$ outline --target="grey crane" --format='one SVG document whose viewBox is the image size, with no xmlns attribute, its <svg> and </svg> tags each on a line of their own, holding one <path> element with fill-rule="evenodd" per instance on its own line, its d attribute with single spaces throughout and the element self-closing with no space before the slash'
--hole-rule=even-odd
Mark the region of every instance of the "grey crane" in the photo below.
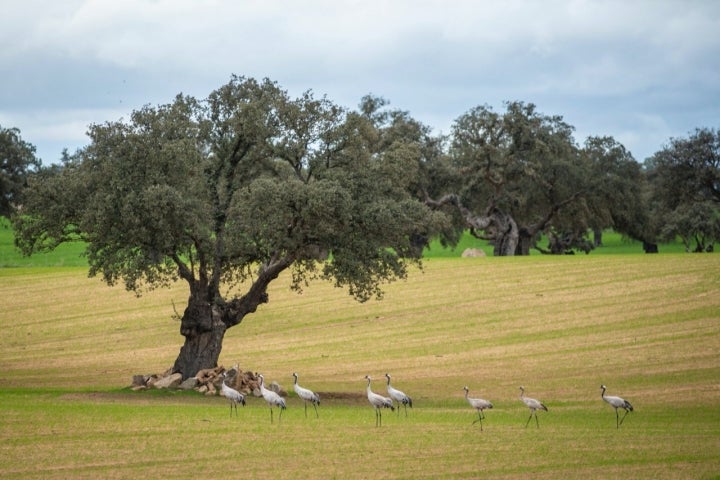
<svg viewBox="0 0 720 480">
<path fill-rule="evenodd" d="M 412 399 L 403 392 L 391 386 L 391 377 L 389 373 L 386 373 L 385 376 L 387 379 L 387 392 L 391 399 L 395 400 L 398 404 L 398 416 L 400 412 L 399 409 L 401 404 L 404 406 L 406 418 L 407 416 L 407 408 L 409 405 L 412 409 Z"/>
<path fill-rule="evenodd" d="M 266 389 L 264 385 L 264 377 L 261 373 L 257 375 L 260 380 L 260 390 L 261 394 L 267 403 L 270 409 L 271 417 L 271 423 L 273 423 L 273 406 L 277 406 L 280 408 L 279 421 L 281 421 L 282 413 L 286 408 L 286 404 L 284 399 L 280 395 L 273 391 Z"/>
<path fill-rule="evenodd" d="M 623 423 L 625 417 L 629 412 L 633 411 L 633 406 L 627 401 L 620 397 L 616 396 L 605 396 L 606 386 L 601 384 L 601 395 L 602 399 L 612 406 L 615 410 L 616 416 L 616 429 Z M 621 419 L 619 418 L 618 409 L 619 408 L 625 409 L 625 413 Z"/>
<path fill-rule="evenodd" d="M 473 398 L 469 397 L 469 389 L 466 385 L 462 388 L 465 392 L 465 397 L 468 402 L 470 406 L 476 409 L 478 414 L 478 420 L 473 421 L 473 425 L 480 421 L 481 431 L 483 430 L 482 421 L 485 418 L 483 410 L 487 409 L 491 409 L 494 407 L 490 401 L 480 398 Z"/>
<path fill-rule="evenodd" d="M 376 416 L 376 427 L 382 425 L 382 417 L 381 408 L 389 408 L 394 411 L 393 401 L 389 398 L 383 396 L 373 392 L 371 389 L 371 377 L 366 374 L 365 379 L 367 379 L 367 386 L 366 390 L 368 399 L 371 405 L 374 407 Z"/>
<path fill-rule="evenodd" d="M 239 403 L 245 406 L 245 396 L 241 393 L 234 389 L 230 387 L 225 383 L 227 378 L 227 372 L 223 372 L 222 375 L 223 380 L 222 381 L 221 387 L 223 395 L 229 400 L 230 404 L 230 414 L 232 417 L 233 408 L 234 406 L 236 417 L 237 415 L 237 404 Z"/>
<path fill-rule="evenodd" d="M 301 387 L 298 383 L 298 374 L 293 372 L 294 382 L 293 388 L 297 395 L 304 401 L 305 411 L 305 415 L 307 418 L 307 402 L 311 402 L 315 410 L 316 418 L 319 418 L 317 407 L 320 403 L 320 399 L 319 395 L 308 389 Z"/>
<path fill-rule="evenodd" d="M 537 428 L 539 428 L 539 424 L 537 414 L 537 410 L 541 410 L 548 411 L 547 407 L 541 402 L 533 398 L 525 397 L 524 392 L 525 390 L 523 386 L 519 386 L 521 393 L 520 398 L 530 410 L 530 417 L 529 417 L 525 427 L 527 428 L 528 425 L 533 416 L 535 416 Z"/>
</svg>

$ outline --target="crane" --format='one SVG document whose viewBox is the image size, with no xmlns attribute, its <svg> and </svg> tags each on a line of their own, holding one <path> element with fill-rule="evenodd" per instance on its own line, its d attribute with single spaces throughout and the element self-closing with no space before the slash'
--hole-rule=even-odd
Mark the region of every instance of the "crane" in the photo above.
<svg viewBox="0 0 720 480">
<path fill-rule="evenodd" d="M 227 376 L 227 372 L 222 372 L 222 382 L 221 387 L 223 395 L 229 400 L 230 404 L 230 414 L 232 417 L 233 407 L 234 406 L 236 415 L 237 417 L 237 404 L 240 403 L 244 407 L 246 403 L 244 395 L 238 391 L 230 387 L 225 383 Z"/>
<path fill-rule="evenodd" d="M 387 392 L 391 399 L 395 400 L 398 404 L 398 416 L 399 414 L 399 408 L 401 404 L 404 406 L 406 416 L 407 418 L 407 406 L 410 406 L 412 409 L 412 399 L 403 392 L 398 390 L 391 386 L 391 377 L 389 373 L 386 373 L 385 376 L 387 379 Z"/>
<path fill-rule="evenodd" d="M 293 388 L 297 395 L 304 401 L 305 411 L 305 415 L 307 418 L 307 402 L 311 402 L 315 410 L 316 418 L 319 418 L 317 407 L 320 403 L 320 399 L 319 395 L 308 389 L 301 387 L 298 383 L 298 374 L 293 372 L 294 382 Z"/>
<path fill-rule="evenodd" d="M 616 428 L 618 428 L 623 422 L 626 415 L 631 411 L 633 411 L 633 406 L 627 401 L 620 397 L 616 396 L 605 396 L 606 386 L 601 384 L 601 395 L 602 399 L 612 406 L 615 410 L 616 416 Z M 625 413 L 621 420 L 619 419 L 618 408 L 621 408 L 625 410 Z"/>
<path fill-rule="evenodd" d="M 376 416 L 376 427 L 382 425 L 382 417 L 381 408 L 389 408 L 394 411 L 393 401 L 389 398 L 383 396 L 373 392 L 371 389 L 371 377 L 366 374 L 365 379 L 367 379 L 367 386 L 366 390 L 368 399 L 371 405 L 374 407 Z"/>
<path fill-rule="evenodd" d="M 532 419 L 533 415 L 535 416 L 537 428 L 539 428 L 539 424 L 537 416 L 537 410 L 541 410 L 548 411 L 547 407 L 539 401 L 533 398 L 525 397 L 524 394 L 524 386 L 519 386 L 521 393 L 520 398 L 530 410 L 530 417 L 529 417 L 525 427 L 527 428 L 530 420 Z"/>
<path fill-rule="evenodd" d="M 260 380 L 260 390 L 261 394 L 267 403 L 270 408 L 271 418 L 271 423 L 273 423 L 273 406 L 277 406 L 280 408 L 279 421 L 281 421 L 282 413 L 286 408 L 286 404 L 284 399 L 280 395 L 273 391 L 266 389 L 264 385 L 264 377 L 261 373 L 257 375 Z"/>
<path fill-rule="evenodd" d="M 478 420 L 473 421 L 473 425 L 479 421 L 481 426 L 481 431 L 483 430 L 482 421 L 485 418 L 483 410 L 487 409 L 491 409 L 494 407 L 490 401 L 480 398 L 473 398 L 469 397 L 469 389 L 466 385 L 462 388 L 465 392 L 465 397 L 468 402 L 470 406 L 476 409 L 478 413 Z"/>
</svg>

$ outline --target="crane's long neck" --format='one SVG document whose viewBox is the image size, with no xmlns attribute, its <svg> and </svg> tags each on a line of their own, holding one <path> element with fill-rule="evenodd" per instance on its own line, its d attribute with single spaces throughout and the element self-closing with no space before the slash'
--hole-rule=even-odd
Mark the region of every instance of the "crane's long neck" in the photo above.
<svg viewBox="0 0 720 480">
<path fill-rule="evenodd" d="M 605 391 L 606 391 L 605 387 L 601 387 L 601 398 L 605 399 Z"/>
<path fill-rule="evenodd" d="M 468 389 L 465 389 L 465 398 L 468 399 L 469 391 Z"/>
<path fill-rule="evenodd" d="M 296 375 L 294 375 L 294 384 L 297 385 L 298 383 L 298 376 Z"/>
</svg>

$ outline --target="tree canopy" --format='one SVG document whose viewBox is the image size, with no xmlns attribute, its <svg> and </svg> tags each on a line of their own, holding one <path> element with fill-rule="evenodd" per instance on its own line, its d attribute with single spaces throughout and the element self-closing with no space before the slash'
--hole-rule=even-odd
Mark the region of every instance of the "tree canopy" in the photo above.
<svg viewBox="0 0 720 480">
<path fill-rule="evenodd" d="M 4 128 L 0 125 L 0 215 L 9 216 L 22 201 L 21 195 L 26 184 L 27 176 L 41 166 L 41 161 L 35 157 L 35 147 L 21 138 L 20 131 L 16 128 Z"/>
<path fill-rule="evenodd" d="M 609 227 L 625 228 L 625 223 L 635 214 L 632 210 L 641 206 L 635 202 L 621 203 L 633 195 L 632 181 L 638 177 L 639 168 L 628 152 L 611 138 L 590 137 L 584 149 L 578 148 L 573 137 L 573 128 L 559 116 L 548 116 L 537 111 L 535 105 L 521 102 L 507 102 L 505 112 L 497 113 L 487 106 L 475 107 L 454 122 L 447 160 L 437 160 L 456 174 L 440 178 L 443 186 L 431 181 L 433 193 L 427 195 L 426 202 L 432 207 L 458 209 L 458 228 L 469 228 L 476 236 L 490 240 L 494 244 L 495 255 L 527 255 L 531 247 L 559 254 L 570 248 L 587 245 L 585 238 L 588 230 Z M 542 232 L 552 241 L 548 251 L 536 244 Z"/>
<path fill-rule="evenodd" d="M 671 139 L 670 144 L 659 151 L 646 162 L 647 175 L 652 186 L 652 192 L 649 201 L 653 209 L 654 225 L 658 237 L 664 239 L 679 237 L 683 239 L 687 249 L 691 250 L 691 242 L 695 242 L 695 251 L 701 251 L 712 248 L 712 244 L 720 239 L 720 131 L 705 128 L 697 130 L 687 138 Z"/>
</svg>

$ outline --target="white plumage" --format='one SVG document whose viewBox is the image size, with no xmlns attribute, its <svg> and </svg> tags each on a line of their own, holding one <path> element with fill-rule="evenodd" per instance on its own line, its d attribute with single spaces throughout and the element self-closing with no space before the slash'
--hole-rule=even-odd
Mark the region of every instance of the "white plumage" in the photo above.
<svg viewBox="0 0 720 480">
<path fill-rule="evenodd" d="M 236 415 L 237 417 L 237 404 L 239 403 L 245 406 L 245 396 L 241 393 L 234 389 L 226 385 L 225 381 L 227 377 L 227 373 L 223 371 L 222 376 L 223 380 L 222 381 L 221 387 L 223 395 L 229 400 L 230 404 L 230 414 L 232 417 L 233 407 L 234 406 Z"/>
<path fill-rule="evenodd" d="M 527 397 L 524 396 L 524 387 L 520 385 L 520 392 L 521 390 L 520 398 L 530 410 L 530 417 L 529 417 L 525 427 L 527 427 L 534 414 L 535 417 L 537 428 L 539 428 L 539 424 L 537 414 L 537 410 L 541 410 L 548 411 L 547 407 L 541 402 L 533 398 Z"/>
<path fill-rule="evenodd" d="M 616 428 L 618 428 L 623 422 L 626 415 L 631 411 L 633 411 L 633 406 L 627 401 L 620 397 L 616 396 L 605 396 L 606 386 L 601 384 L 601 395 L 602 399 L 612 406 L 615 410 L 616 416 Z M 621 408 L 625 410 L 625 414 L 623 415 L 622 419 L 619 419 L 618 408 Z"/>
<path fill-rule="evenodd" d="M 468 402 L 470 406 L 476 409 L 478 413 L 478 420 L 473 421 L 473 425 L 479 421 L 481 426 L 481 431 L 483 430 L 482 421 L 485 418 L 483 410 L 487 409 L 491 409 L 494 407 L 490 401 L 480 398 L 473 398 L 469 397 L 469 389 L 466 385 L 463 388 L 465 392 L 465 397 Z"/>
<path fill-rule="evenodd" d="M 305 415 L 307 418 L 307 402 L 311 402 L 315 410 L 316 418 L 319 418 L 317 407 L 320 403 L 320 399 L 319 395 L 308 389 L 301 387 L 298 383 L 298 374 L 293 372 L 294 382 L 293 388 L 297 395 L 304 401 L 305 409 Z"/>
<path fill-rule="evenodd" d="M 407 418 L 407 406 L 410 406 L 412 409 L 412 399 L 403 392 L 399 390 L 394 388 L 391 384 L 391 377 L 389 373 L 386 373 L 385 376 L 387 379 L 387 392 L 391 399 L 395 400 L 398 404 L 398 416 L 399 414 L 399 408 L 401 404 L 404 406 L 406 416 Z"/>
<path fill-rule="evenodd" d="M 266 389 L 264 385 L 264 378 L 262 374 L 258 374 L 258 378 L 260 379 L 260 390 L 261 394 L 267 403 L 270 408 L 271 418 L 271 423 L 273 423 L 273 406 L 277 406 L 280 408 L 279 421 L 281 420 L 283 410 L 287 409 L 286 408 L 286 404 L 284 399 L 280 395 L 273 391 Z"/>
<path fill-rule="evenodd" d="M 367 379 L 367 386 L 366 390 L 368 399 L 371 405 L 374 407 L 376 416 L 376 426 L 382 426 L 382 417 L 381 408 L 389 408 L 394 411 L 393 401 L 389 398 L 383 396 L 373 392 L 371 389 L 371 377 L 366 374 L 365 379 Z"/>
</svg>

